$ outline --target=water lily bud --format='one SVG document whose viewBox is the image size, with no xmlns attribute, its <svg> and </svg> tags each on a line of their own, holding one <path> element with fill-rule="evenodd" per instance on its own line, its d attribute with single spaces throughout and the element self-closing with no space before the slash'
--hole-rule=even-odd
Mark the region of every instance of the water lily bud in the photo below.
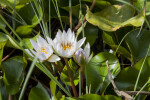
<svg viewBox="0 0 150 100">
<path fill-rule="evenodd" d="M 74 60 L 78 63 L 80 67 L 85 66 L 87 63 L 87 59 L 86 52 L 81 48 L 78 50 L 77 50 L 74 56 Z"/>
</svg>

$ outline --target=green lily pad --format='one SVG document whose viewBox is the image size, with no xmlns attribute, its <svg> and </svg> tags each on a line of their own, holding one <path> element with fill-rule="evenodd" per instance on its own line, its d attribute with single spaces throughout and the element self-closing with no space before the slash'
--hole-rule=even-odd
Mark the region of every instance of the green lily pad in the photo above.
<svg viewBox="0 0 150 100">
<path fill-rule="evenodd" d="M 85 72 L 87 76 L 87 83 L 88 87 L 91 87 L 91 93 L 95 93 L 99 91 L 99 89 L 102 94 L 106 89 L 110 83 L 109 77 L 108 76 L 108 72 L 106 64 L 107 59 L 109 62 L 109 64 L 110 70 L 113 76 L 113 78 L 115 78 L 116 74 L 117 76 L 120 71 L 120 67 L 118 59 L 112 54 L 106 52 L 102 52 L 93 57 L 86 67 L 86 71 L 85 69 L 86 72 Z"/>
<path fill-rule="evenodd" d="M 100 12 L 94 14 L 88 10 L 87 11 L 86 18 L 88 22 L 94 25 L 99 27 L 101 29 L 105 31 L 109 31 L 110 32 L 115 31 L 120 28 L 122 27 L 132 25 L 130 26 L 135 26 L 137 27 L 142 25 L 144 21 L 144 17 L 142 13 L 137 15 L 138 16 L 134 16 L 134 12 L 135 10 L 131 7 L 127 5 L 114 5 L 112 6 L 111 6 L 105 9 Z"/>
<path fill-rule="evenodd" d="M 143 57 L 141 60 L 134 65 L 130 67 L 125 68 L 120 72 L 115 80 L 115 82 L 119 90 L 133 91 L 134 89 L 135 83 L 139 72 L 142 66 L 144 59 Z M 148 58 L 146 59 L 142 70 L 141 73 L 137 87 L 137 90 L 140 90 L 142 87 L 148 80 L 150 76 L 149 72 L 150 68 L 150 57 L 146 57 Z M 143 89 L 146 91 L 150 91 L 150 87 L 149 85 L 145 88 Z"/>
<path fill-rule="evenodd" d="M 29 100 L 50 100 L 49 94 L 48 93 L 45 88 L 40 84 L 42 83 L 38 83 L 37 86 L 33 87 L 30 92 L 29 95 Z"/>
<path fill-rule="evenodd" d="M 34 25 L 24 25 L 22 26 L 18 26 L 16 30 L 16 31 L 18 34 L 18 35 L 22 36 L 26 36 L 31 34 L 33 29 Z"/>
<path fill-rule="evenodd" d="M 22 18 L 27 24 L 28 25 L 36 25 L 41 21 L 43 14 L 42 9 L 40 5 L 38 5 L 38 10 L 39 11 L 35 10 L 37 8 L 34 7 L 34 10 L 33 7 L 31 5 L 31 4 L 27 4 L 27 5 L 24 6 L 17 10 L 17 11 Z M 32 4 L 32 5 L 34 6 L 34 4 Z"/>
<path fill-rule="evenodd" d="M 0 34 L 0 69 L 1 67 L 1 62 L 3 55 L 3 51 L 4 47 L 8 40 L 8 39 L 5 34 L 1 33 Z"/>
<path fill-rule="evenodd" d="M 130 31 L 125 39 L 126 42 L 132 55 L 132 58 L 134 62 L 138 61 L 140 59 L 145 56 L 147 52 L 149 47 L 150 41 L 149 39 L 150 35 L 150 33 L 149 35 L 150 31 L 148 30 L 143 29 L 140 33 L 139 36 L 137 36 L 140 30 L 141 29 L 136 29 L 131 31 Z M 150 56 L 150 53 L 149 54 Z"/>
<path fill-rule="evenodd" d="M 23 58 L 20 56 L 16 56 L 14 57 L 13 57 L 9 59 L 4 62 L 2 62 L 2 68 L 4 71 L 4 77 L 3 75 L 4 79 L 3 77 L 5 83 L 6 89 L 6 91 L 10 94 L 15 94 L 19 91 L 21 83 L 22 83 L 24 75 L 23 77 L 23 65 L 24 67 Z"/>
</svg>

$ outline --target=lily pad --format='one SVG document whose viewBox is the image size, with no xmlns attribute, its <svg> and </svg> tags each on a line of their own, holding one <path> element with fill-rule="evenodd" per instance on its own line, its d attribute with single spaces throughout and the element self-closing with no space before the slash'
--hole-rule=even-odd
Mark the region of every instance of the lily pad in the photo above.
<svg viewBox="0 0 150 100">
<path fill-rule="evenodd" d="M 86 67 L 85 74 L 86 72 L 87 80 L 86 78 L 88 87 L 91 87 L 91 93 L 95 93 L 99 91 L 99 89 L 102 94 L 106 89 L 110 83 L 109 77 L 108 76 L 108 72 L 106 64 L 107 59 L 109 62 L 109 64 L 110 70 L 113 76 L 113 78 L 115 78 L 116 74 L 117 76 L 120 71 L 120 65 L 118 59 L 112 54 L 106 52 L 102 52 L 93 57 Z"/>
<path fill-rule="evenodd" d="M 126 42 L 132 55 L 132 58 L 135 63 L 137 61 L 145 56 L 148 50 L 150 42 L 150 39 L 149 41 L 150 33 L 149 35 L 150 31 L 145 29 L 143 29 L 140 33 L 138 37 L 138 34 L 140 30 L 141 29 L 136 29 L 131 31 L 130 31 L 125 39 Z M 150 56 L 150 53 L 149 54 Z"/>
<path fill-rule="evenodd" d="M 38 83 L 37 86 L 33 87 L 30 92 L 29 95 L 29 100 L 50 100 L 49 94 L 48 93 L 45 88 L 40 84 L 42 83 Z"/>
<path fill-rule="evenodd" d="M 23 65 L 24 67 L 23 58 L 20 56 L 16 56 L 14 57 L 13 57 L 9 59 L 2 63 L 2 68 L 4 71 L 4 77 L 3 75 L 4 79 L 3 77 L 5 83 L 6 91 L 10 94 L 15 94 L 19 91 L 21 83 L 22 83 L 24 75 L 23 77 Z"/>
<path fill-rule="evenodd" d="M 141 60 L 134 65 L 130 67 L 125 68 L 120 72 L 115 80 L 115 82 L 119 90 L 133 91 L 134 89 L 135 83 L 139 72 L 142 66 L 144 59 L 143 57 Z M 137 87 L 137 90 L 141 89 L 143 85 L 147 82 L 150 76 L 149 72 L 150 68 L 150 57 L 146 57 L 148 58 L 146 59 L 142 70 L 141 73 Z M 150 87 L 149 85 L 145 88 L 143 89 L 146 91 L 150 91 Z"/>
<path fill-rule="evenodd" d="M 88 10 L 87 11 L 86 18 L 88 22 L 94 25 L 99 27 L 101 29 L 105 31 L 110 31 L 108 32 L 115 31 L 120 28 L 122 27 L 132 25 L 130 26 L 135 26 L 137 27 L 142 25 L 144 21 L 144 17 L 142 13 L 137 15 L 138 16 L 134 16 L 134 14 L 135 10 L 131 7 L 127 5 L 115 5 L 111 6 L 105 9 L 100 12 L 94 14 Z"/>
</svg>

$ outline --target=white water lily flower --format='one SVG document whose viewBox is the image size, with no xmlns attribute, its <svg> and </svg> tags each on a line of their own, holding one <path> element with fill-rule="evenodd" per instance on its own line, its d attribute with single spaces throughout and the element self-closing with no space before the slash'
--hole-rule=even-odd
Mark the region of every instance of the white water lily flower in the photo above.
<svg viewBox="0 0 150 100">
<path fill-rule="evenodd" d="M 91 59 L 93 56 L 93 54 L 90 55 L 90 45 L 91 44 L 87 43 L 84 49 L 84 51 L 81 47 L 78 51 L 77 50 L 74 56 L 74 60 L 81 66 L 85 66 Z"/>
<path fill-rule="evenodd" d="M 77 38 L 75 36 L 74 32 L 72 32 L 70 28 L 69 28 L 67 32 L 63 31 L 64 32 L 58 31 L 56 36 L 54 40 L 53 41 L 53 47 L 57 54 L 62 57 L 67 58 L 68 58 L 72 57 L 77 50 L 81 47 L 84 42 L 86 38 L 85 37 L 80 40 L 77 42 Z"/>
<path fill-rule="evenodd" d="M 53 54 L 53 50 L 52 49 L 51 44 L 47 43 L 47 41 L 40 36 L 37 38 L 37 42 L 33 41 L 35 40 L 30 39 L 30 41 L 34 49 L 35 50 L 31 50 L 30 48 L 30 52 L 28 49 L 25 49 L 29 55 L 33 56 L 31 57 L 37 56 L 40 61 L 44 61 L 55 62 L 60 60 L 60 59 L 57 55 Z"/>
</svg>

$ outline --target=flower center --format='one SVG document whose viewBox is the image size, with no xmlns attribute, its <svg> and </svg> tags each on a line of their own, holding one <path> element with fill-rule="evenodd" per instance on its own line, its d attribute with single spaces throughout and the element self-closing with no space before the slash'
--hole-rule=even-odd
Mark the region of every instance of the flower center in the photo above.
<svg viewBox="0 0 150 100">
<path fill-rule="evenodd" d="M 43 53 L 48 54 L 45 48 L 42 48 L 40 52 Z"/>
<path fill-rule="evenodd" d="M 69 43 L 66 44 L 68 45 L 61 44 L 61 45 L 65 51 L 68 47 L 69 51 L 71 50 L 71 46 L 73 46 Z"/>
</svg>

